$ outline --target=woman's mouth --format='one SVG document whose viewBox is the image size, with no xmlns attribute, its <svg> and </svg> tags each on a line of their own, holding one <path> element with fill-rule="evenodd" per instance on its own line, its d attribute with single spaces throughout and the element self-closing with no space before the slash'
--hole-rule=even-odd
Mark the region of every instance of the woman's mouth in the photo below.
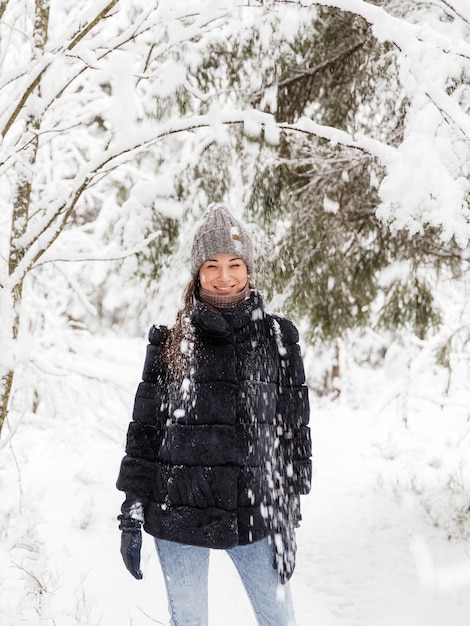
<svg viewBox="0 0 470 626">
<path fill-rule="evenodd" d="M 233 288 L 233 286 L 231 285 L 229 286 L 217 286 L 214 288 L 218 291 L 225 293 L 230 292 Z"/>
</svg>

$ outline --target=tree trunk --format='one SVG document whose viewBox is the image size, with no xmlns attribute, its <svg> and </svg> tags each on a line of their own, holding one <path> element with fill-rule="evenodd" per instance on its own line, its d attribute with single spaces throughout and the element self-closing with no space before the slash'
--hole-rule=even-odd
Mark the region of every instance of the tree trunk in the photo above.
<svg viewBox="0 0 470 626">
<path fill-rule="evenodd" d="M 7 320 L 8 328 L 4 329 L 5 337 L 5 364 L 0 369 L 0 434 L 8 413 L 8 408 L 13 387 L 15 368 L 15 344 L 20 328 L 24 275 L 21 271 L 17 272 L 20 263 L 23 258 L 25 250 L 25 238 L 28 228 L 30 206 L 34 167 L 37 155 L 41 117 L 35 112 L 26 117 L 24 136 L 24 147 L 21 158 L 18 162 L 16 168 L 17 180 L 13 200 L 10 239 L 10 248 L 8 266 L 9 280 L 7 285 L 3 285 L 2 309 Z M 50 0 L 35 0 L 34 47 L 38 52 L 42 52 L 47 40 Z M 37 91 L 40 96 L 40 85 Z M 10 309 L 10 315 L 5 311 Z"/>
<path fill-rule="evenodd" d="M 9 2 L 9 0 L 1 0 L 0 3 L 0 20 L 1 20 Z"/>
</svg>

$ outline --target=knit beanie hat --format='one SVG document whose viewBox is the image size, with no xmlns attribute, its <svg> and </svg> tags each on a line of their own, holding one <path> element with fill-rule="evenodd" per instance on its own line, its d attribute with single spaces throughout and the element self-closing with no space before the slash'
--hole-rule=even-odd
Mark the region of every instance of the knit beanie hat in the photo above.
<svg viewBox="0 0 470 626">
<path fill-rule="evenodd" d="M 194 279 L 198 274 L 200 266 L 208 259 L 218 254 L 232 254 L 241 258 L 245 261 L 249 273 L 253 273 L 254 257 L 252 239 L 246 227 L 233 216 L 225 205 L 221 203 L 212 203 L 207 208 L 194 235 L 191 253 L 191 272 Z"/>
</svg>

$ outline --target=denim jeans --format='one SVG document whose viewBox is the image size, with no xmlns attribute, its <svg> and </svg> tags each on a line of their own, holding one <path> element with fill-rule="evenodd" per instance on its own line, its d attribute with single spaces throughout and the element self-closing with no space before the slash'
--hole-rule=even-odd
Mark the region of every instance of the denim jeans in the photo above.
<svg viewBox="0 0 470 626">
<path fill-rule="evenodd" d="M 171 626 L 208 626 L 208 574 L 210 549 L 177 543 L 156 538 L 155 543 L 162 568 L 167 590 Z M 251 603 L 259 626 L 295 626 L 295 620 L 291 594 L 289 584 L 280 585 L 277 572 L 272 566 L 273 548 L 267 538 L 251 544 L 236 547 L 226 550 L 238 571 Z"/>
</svg>

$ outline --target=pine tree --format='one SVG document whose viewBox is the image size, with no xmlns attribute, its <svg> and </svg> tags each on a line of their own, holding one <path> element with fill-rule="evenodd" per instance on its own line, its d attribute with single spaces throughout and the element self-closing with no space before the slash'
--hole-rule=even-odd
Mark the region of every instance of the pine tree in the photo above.
<svg viewBox="0 0 470 626">
<path fill-rule="evenodd" d="M 186 168 L 178 178 L 178 198 L 190 206 L 204 205 L 204 199 L 230 198 L 235 185 L 244 189 L 238 200 L 249 207 L 247 217 L 257 224 L 260 245 L 266 242 L 257 281 L 271 299 L 288 314 L 307 321 L 309 341 L 328 343 L 344 336 L 349 330 L 369 326 L 390 330 L 406 328 L 422 337 L 440 323 L 441 315 L 432 293 L 436 275 L 445 268 L 455 273 L 462 262 L 462 252 L 453 240 L 443 244 L 439 227 L 424 224 L 421 232 L 412 233 L 407 229 L 392 230 L 376 216 L 384 168 L 371 153 L 316 137 L 284 132 L 278 145 L 272 146 L 262 130 L 256 134 L 232 128 L 229 142 L 209 141 L 193 167 Z M 275 15 L 267 15 L 263 22 L 250 24 L 235 37 L 214 39 L 202 52 L 202 60 L 189 79 L 206 97 L 197 102 L 187 97 L 184 105 L 208 113 L 214 93 L 229 102 L 243 101 L 275 116 L 277 122 L 294 124 L 304 115 L 322 126 L 341 129 L 353 136 L 359 134 L 370 135 L 394 147 L 402 143 L 408 100 L 399 83 L 396 51 L 390 43 L 379 43 L 365 19 L 326 6 L 303 18 L 294 36 L 286 37 Z M 155 266 L 161 271 L 166 251 L 178 242 L 179 226 L 161 228 L 164 239 L 155 241 Z M 162 218 L 157 213 L 156 224 L 160 229 Z"/>
<path fill-rule="evenodd" d="M 408 230 L 393 231 L 375 216 L 379 201 L 377 186 L 384 173 L 380 165 L 369 155 L 317 139 L 302 140 L 289 135 L 283 142 L 278 157 L 268 156 L 266 165 L 261 164 L 253 188 L 251 203 L 253 213 L 261 219 L 275 241 L 276 256 L 267 265 L 270 294 L 281 293 L 286 312 L 308 320 L 311 341 L 333 341 L 352 329 L 370 325 L 388 329 L 406 328 L 422 337 L 442 319 L 433 296 L 433 287 L 437 274 L 445 267 L 455 272 L 463 261 L 462 252 L 453 241 L 443 244 L 439 230 L 425 225 L 421 233 L 411 235 Z M 296 41 L 291 55 L 282 59 L 278 89 L 278 117 L 294 120 L 308 111 L 319 123 L 340 128 L 351 133 L 367 133 L 372 125 L 378 126 L 378 132 L 391 144 L 401 142 L 406 98 L 398 91 L 394 58 L 387 45 L 378 44 L 365 21 L 326 8 L 320 11 L 309 32 Z M 396 265 L 406 268 L 391 279 L 383 279 L 384 271 Z M 279 223 L 283 224 L 278 238 Z"/>
</svg>

